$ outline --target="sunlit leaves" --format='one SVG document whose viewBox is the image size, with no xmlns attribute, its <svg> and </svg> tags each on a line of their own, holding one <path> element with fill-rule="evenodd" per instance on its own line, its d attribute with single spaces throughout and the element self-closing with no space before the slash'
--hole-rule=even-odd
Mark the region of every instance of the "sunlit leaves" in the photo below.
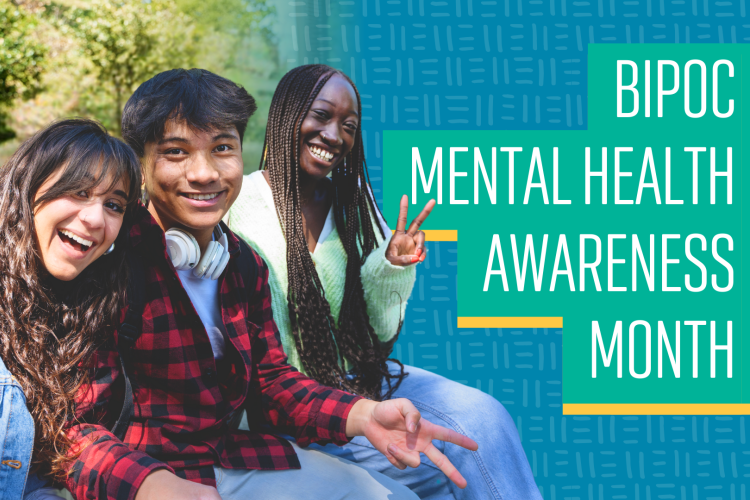
<svg viewBox="0 0 750 500">
<path fill-rule="evenodd" d="M 36 26 L 34 17 L 20 7 L 7 0 L 0 0 L 0 143 L 16 136 L 6 123 L 8 106 L 15 100 L 19 98 L 31 98 L 41 90 L 41 77 L 46 52 L 46 48 L 35 40 L 34 33 Z"/>
</svg>

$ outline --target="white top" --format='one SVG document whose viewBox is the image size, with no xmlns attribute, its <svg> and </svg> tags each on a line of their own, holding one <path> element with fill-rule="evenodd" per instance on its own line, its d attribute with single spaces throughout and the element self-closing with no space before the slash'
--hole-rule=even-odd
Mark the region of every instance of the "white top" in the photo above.
<svg viewBox="0 0 750 500">
<path fill-rule="evenodd" d="M 177 271 L 183 286 L 187 293 L 206 330 L 216 360 L 220 360 L 224 357 L 226 338 L 226 328 L 222 319 L 219 297 L 219 281 L 206 278 L 198 278 L 193 275 L 192 269 Z"/>
<path fill-rule="evenodd" d="M 286 257 L 286 243 L 273 200 L 272 192 L 261 171 L 244 176 L 240 194 L 225 218 L 233 232 L 251 245 L 265 261 L 269 270 L 269 285 L 271 292 L 273 314 L 289 364 L 301 370 L 303 365 L 296 347 L 288 312 L 288 273 Z M 398 330 L 405 313 L 407 300 L 411 294 L 416 276 L 416 266 L 393 266 L 385 256 L 391 234 L 381 218 L 371 213 L 373 222 L 382 226 L 387 238 L 382 238 L 379 231 L 374 232 L 379 246 L 372 251 L 361 268 L 360 273 L 370 323 L 382 343 L 391 340 Z M 311 256 L 331 311 L 334 321 L 338 322 L 345 289 L 346 266 L 348 258 L 334 222 L 333 212 L 331 209 Z"/>
<path fill-rule="evenodd" d="M 257 190 L 261 193 L 268 207 L 275 207 L 272 191 L 262 171 L 259 170 L 244 177 L 244 182 L 252 183 Z M 312 252 L 314 256 L 320 247 L 332 233 L 335 227 L 335 222 L 333 208 L 333 204 L 331 204 L 322 230 L 317 240 L 315 250 Z M 387 238 L 392 233 L 378 209 L 377 214 L 377 220 Z"/>
</svg>

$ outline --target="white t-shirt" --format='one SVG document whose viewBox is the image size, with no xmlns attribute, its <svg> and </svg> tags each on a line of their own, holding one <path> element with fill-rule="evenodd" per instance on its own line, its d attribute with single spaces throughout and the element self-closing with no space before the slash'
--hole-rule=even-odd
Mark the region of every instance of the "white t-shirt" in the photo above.
<svg viewBox="0 0 750 500">
<path fill-rule="evenodd" d="M 193 275 L 193 270 L 177 270 L 183 286 L 187 293 L 207 332 L 212 348 L 215 360 L 224 358 L 226 338 L 226 328 L 222 319 L 219 295 L 219 281 L 205 278 L 198 278 Z"/>
</svg>

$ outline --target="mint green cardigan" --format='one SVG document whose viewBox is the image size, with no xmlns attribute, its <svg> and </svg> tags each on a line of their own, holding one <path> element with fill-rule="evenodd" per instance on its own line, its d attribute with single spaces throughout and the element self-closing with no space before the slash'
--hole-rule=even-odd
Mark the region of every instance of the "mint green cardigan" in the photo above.
<svg viewBox="0 0 750 500">
<path fill-rule="evenodd" d="M 269 282 L 272 298 L 272 308 L 284 349 L 289 358 L 289 363 L 302 371 L 301 362 L 292 337 L 287 303 L 288 277 L 286 262 L 286 243 L 276 211 L 271 190 L 262 173 L 258 171 L 244 177 L 241 192 L 227 215 L 226 220 L 230 228 L 252 246 L 269 266 Z M 371 325 L 381 341 L 388 341 L 396 334 L 400 319 L 404 317 L 407 300 L 411 294 L 416 277 L 416 266 L 401 267 L 392 265 L 385 257 L 388 240 L 383 241 L 375 230 L 380 245 L 369 255 L 361 269 L 361 278 Z M 336 229 L 331 210 L 312 256 L 334 319 L 338 323 L 345 282 L 346 254 Z M 381 224 L 387 237 L 391 233 L 381 218 Z"/>
</svg>

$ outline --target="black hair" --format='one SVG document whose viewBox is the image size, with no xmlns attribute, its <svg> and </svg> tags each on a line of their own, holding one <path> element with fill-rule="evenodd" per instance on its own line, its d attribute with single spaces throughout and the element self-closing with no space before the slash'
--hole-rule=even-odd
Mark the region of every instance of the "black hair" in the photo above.
<svg viewBox="0 0 750 500">
<path fill-rule="evenodd" d="M 305 238 L 302 222 L 302 203 L 300 195 L 299 138 L 301 134 L 301 124 L 318 94 L 331 77 L 338 74 L 349 82 L 356 94 L 358 116 L 362 115 L 360 96 L 353 82 L 343 73 L 325 65 L 316 64 L 295 67 L 282 78 L 274 94 L 270 108 L 264 148 L 267 153 L 261 161 L 261 168 L 267 168 L 275 205 L 287 244 L 286 257 L 289 281 L 287 303 L 292 332 L 303 367 L 307 375 L 324 384 L 378 400 L 388 399 L 399 386 L 406 374 L 400 361 L 392 359 L 399 367 L 398 373 L 390 373 L 386 362 L 401 328 L 400 323 L 391 341 L 381 343 L 369 320 L 360 271 L 366 259 L 378 245 L 376 230 L 383 240 L 386 236 L 374 219 L 379 210 L 373 198 L 364 154 L 361 127 L 357 127 L 353 147 L 344 159 L 332 170 L 333 204 L 335 223 L 347 256 L 344 292 L 337 324 L 334 319 Z M 344 359 L 350 363 L 351 370 L 347 374 L 342 366 Z M 384 380 L 389 389 L 380 390 Z"/>
<path fill-rule="evenodd" d="M 158 74 L 139 86 L 125 104 L 122 117 L 122 136 L 141 159 L 145 154 L 145 145 L 149 142 L 155 142 L 162 138 L 166 123 L 171 120 L 184 121 L 191 128 L 202 131 L 207 131 L 235 126 L 242 141 L 248 120 L 257 108 L 254 98 L 242 87 L 229 80 L 203 69 L 172 69 Z"/>
</svg>

